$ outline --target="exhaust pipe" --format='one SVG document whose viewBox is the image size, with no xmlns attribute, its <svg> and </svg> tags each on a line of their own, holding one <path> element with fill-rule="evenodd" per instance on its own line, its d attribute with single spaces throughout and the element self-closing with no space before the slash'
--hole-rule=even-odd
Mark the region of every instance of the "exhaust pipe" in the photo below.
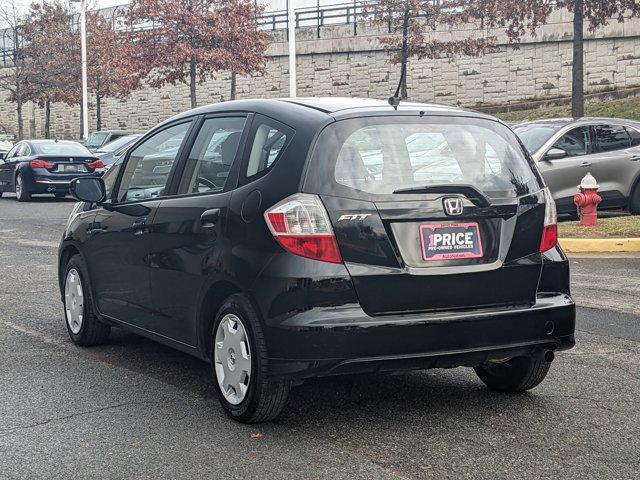
<svg viewBox="0 0 640 480">
<path fill-rule="evenodd" d="M 552 363 L 555 358 L 555 353 L 551 350 L 547 350 L 544 354 L 544 360 L 548 363 Z"/>
</svg>

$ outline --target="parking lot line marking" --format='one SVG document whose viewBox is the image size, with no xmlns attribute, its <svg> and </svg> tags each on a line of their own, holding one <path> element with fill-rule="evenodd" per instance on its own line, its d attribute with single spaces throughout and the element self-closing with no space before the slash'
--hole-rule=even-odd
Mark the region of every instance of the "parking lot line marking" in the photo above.
<svg viewBox="0 0 640 480">
<path fill-rule="evenodd" d="M 0 324 L 19 332 L 28 335 L 37 339 L 44 343 L 61 347 L 69 349 L 71 345 L 65 342 L 55 338 L 47 335 L 41 332 L 34 330 L 28 328 L 10 321 L 0 319 Z"/>
</svg>

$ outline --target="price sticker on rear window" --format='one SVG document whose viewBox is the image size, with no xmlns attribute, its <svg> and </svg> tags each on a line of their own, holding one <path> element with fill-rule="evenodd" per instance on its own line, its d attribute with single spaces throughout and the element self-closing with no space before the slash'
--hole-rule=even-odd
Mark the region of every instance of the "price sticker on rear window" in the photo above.
<svg viewBox="0 0 640 480">
<path fill-rule="evenodd" d="M 483 256 L 483 251 L 478 224 L 474 222 L 460 223 L 426 224 L 420 226 L 420 235 L 422 247 L 423 258 L 425 261 L 479 258 Z"/>
</svg>

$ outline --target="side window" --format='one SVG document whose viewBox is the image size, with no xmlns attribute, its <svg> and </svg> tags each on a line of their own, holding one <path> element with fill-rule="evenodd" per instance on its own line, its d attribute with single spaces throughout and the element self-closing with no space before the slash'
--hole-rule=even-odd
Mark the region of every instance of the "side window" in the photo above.
<svg viewBox="0 0 640 480">
<path fill-rule="evenodd" d="M 10 149 L 5 158 L 8 161 L 12 158 L 18 155 L 17 154 L 17 153 L 21 146 L 21 144 L 16 144 Z"/>
<path fill-rule="evenodd" d="M 605 152 L 618 150 L 628 148 L 630 145 L 630 139 L 624 127 L 620 126 L 598 125 L 595 128 L 598 147 L 599 151 Z"/>
<path fill-rule="evenodd" d="M 246 172 L 246 177 L 251 177 L 260 173 L 271 167 L 275 162 L 287 141 L 287 133 L 263 122 L 256 130 L 252 145 Z"/>
<path fill-rule="evenodd" d="M 626 130 L 630 138 L 630 145 L 631 147 L 635 147 L 640 145 L 640 132 L 634 128 L 632 127 L 625 127 Z"/>
<path fill-rule="evenodd" d="M 592 152 L 592 145 L 590 129 L 588 126 L 583 126 L 571 130 L 565 134 L 554 144 L 552 148 L 558 148 L 566 151 L 568 157 L 586 155 Z"/>
<path fill-rule="evenodd" d="M 117 197 L 118 202 L 122 202 L 148 199 L 162 195 L 167 183 L 170 171 L 177 158 L 180 148 L 191 124 L 190 121 L 166 128 L 155 134 L 139 145 L 132 151 L 125 166 Z"/>
<path fill-rule="evenodd" d="M 245 117 L 229 117 L 225 118 L 218 117 L 205 120 L 202 125 L 189 154 L 178 190 L 178 194 L 193 193 L 218 192 L 223 191 L 239 146 L 240 141 L 246 121 Z"/>
<path fill-rule="evenodd" d="M 23 144 L 23 148 L 20 152 L 20 156 L 27 156 L 31 155 L 31 149 L 28 144 Z"/>
</svg>

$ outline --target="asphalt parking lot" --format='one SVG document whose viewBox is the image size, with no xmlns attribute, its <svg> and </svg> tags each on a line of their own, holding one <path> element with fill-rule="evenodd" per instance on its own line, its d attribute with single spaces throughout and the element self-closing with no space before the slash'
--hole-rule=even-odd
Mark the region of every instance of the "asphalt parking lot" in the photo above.
<svg viewBox="0 0 640 480">
<path fill-rule="evenodd" d="M 0 201 L 0 478 L 205 478 L 474 478 L 552 478 L 637 479 L 640 463 L 640 259 L 627 255 L 572 258 L 573 292 L 580 306 L 576 348 L 558 355 L 544 384 L 527 394 L 510 396 L 488 392 L 469 368 L 314 380 L 293 390 L 287 408 L 277 422 L 253 427 L 229 421 L 219 406 L 205 364 L 186 355 L 125 332 L 115 330 L 109 345 L 87 349 L 76 348 L 67 337 L 56 282 L 56 248 L 72 202 L 43 197 L 22 205 L 6 194 Z"/>
</svg>

